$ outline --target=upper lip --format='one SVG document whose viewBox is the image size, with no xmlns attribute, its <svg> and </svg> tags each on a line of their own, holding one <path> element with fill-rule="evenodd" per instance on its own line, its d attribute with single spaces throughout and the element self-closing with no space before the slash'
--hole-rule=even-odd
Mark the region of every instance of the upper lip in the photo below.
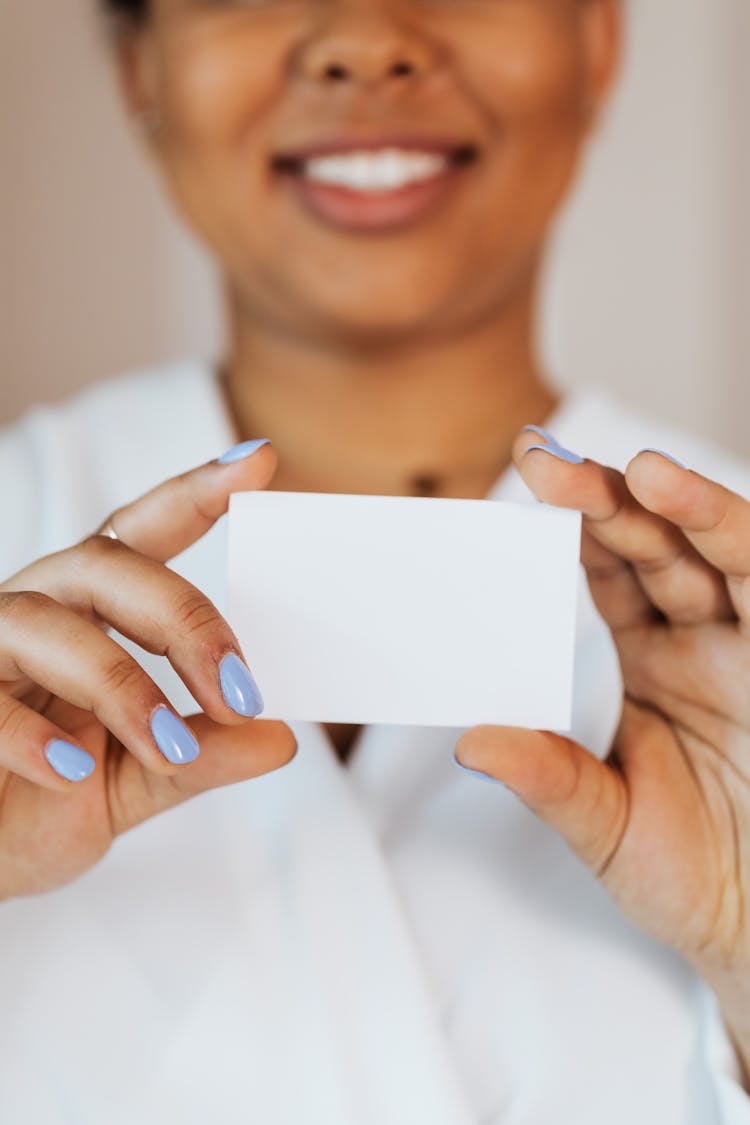
<svg viewBox="0 0 750 1125">
<path fill-rule="evenodd" d="M 471 158 L 478 153 L 478 145 L 470 141 L 410 131 L 368 132 L 351 131 L 321 139 L 289 145 L 279 149 L 273 157 L 274 166 L 282 170 L 293 169 L 312 159 L 355 152 L 370 152 L 394 149 L 440 155 Z"/>
</svg>

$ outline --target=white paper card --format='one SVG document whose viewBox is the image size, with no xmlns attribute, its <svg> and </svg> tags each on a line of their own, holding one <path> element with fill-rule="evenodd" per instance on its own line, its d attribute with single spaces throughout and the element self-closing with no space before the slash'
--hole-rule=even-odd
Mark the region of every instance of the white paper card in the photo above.
<svg viewBox="0 0 750 1125">
<path fill-rule="evenodd" d="M 234 494 L 230 503 L 228 618 L 236 632 L 265 701 L 264 717 L 300 721 L 466 727 L 486 723 L 563 730 L 570 726 L 580 530 L 579 514 L 539 505 L 480 501 L 267 492 Z"/>
</svg>

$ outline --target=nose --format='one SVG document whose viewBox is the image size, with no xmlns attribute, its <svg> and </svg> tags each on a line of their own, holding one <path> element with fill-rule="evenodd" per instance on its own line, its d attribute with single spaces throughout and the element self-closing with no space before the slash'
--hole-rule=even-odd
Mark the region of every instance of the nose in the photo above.
<svg viewBox="0 0 750 1125">
<path fill-rule="evenodd" d="M 407 24 L 383 4 L 356 4 L 339 2 L 327 5 L 327 12 L 299 49 L 296 68 L 302 76 L 319 84 L 337 84 L 370 85 L 386 82 L 397 82 L 424 75 L 436 66 L 437 52 L 431 41 L 416 28 Z"/>
</svg>

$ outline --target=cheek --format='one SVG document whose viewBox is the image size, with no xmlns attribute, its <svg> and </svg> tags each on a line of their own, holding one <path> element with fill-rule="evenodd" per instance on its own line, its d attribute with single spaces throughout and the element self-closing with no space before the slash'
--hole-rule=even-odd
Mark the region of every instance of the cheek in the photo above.
<svg viewBox="0 0 750 1125">
<path fill-rule="evenodd" d="M 542 238 L 573 178 L 586 133 L 581 107 L 585 76 L 578 27 L 562 7 L 556 13 L 540 2 L 523 8 L 508 1 L 507 12 L 482 40 L 474 36 L 469 56 L 468 45 L 462 72 L 471 84 L 471 95 L 491 124 L 499 143 L 492 153 L 493 174 L 488 178 L 487 189 L 494 192 L 495 206 L 487 209 L 488 220 L 511 255 L 534 237 Z M 488 44 L 477 49 L 478 41 Z"/>
<path fill-rule="evenodd" d="M 263 242 L 263 233 L 253 219 L 266 211 L 271 184 L 270 159 L 278 104 L 283 101 L 286 61 L 294 45 L 278 26 L 264 28 L 262 20 L 247 21 L 240 12 L 201 19 L 194 14 L 184 27 L 172 27 L 160 38 L 163 45 L 159 58 L 160 98 L 165 125 L 160 154 L 162 171 L 170 194 L 193 228 L 229 268 L 244 244 Z"/>
<path fill-rule="evenodd" d="M 542 14 L 541 7 L 531 4 L 523 14 L 516 8 L 517 18 L 499 17 L 483 37 L 473 36 L 471 44 L 465 43 L 463 73 L 471 87 L 472 96 L 494 123 L 504 130 L 527 123 L 559 125 L 561 116 L 576 119 L 580 102 L 584 71 L 577 25 L 561 10 L 558 15 Z"/>
<path fill-rule="evenodd" d="M 167 142 L 177 149 L 190 149 L 192 156 L 215 149 L 227 152 L 227 145 L 242 145 L 248 135 L 262 120 L 267 109 L 281 93 L 287 45 L 276 31 L 256 26 L 249 30 L 246 23 L 229 18 L 222 20 L 193 21 L 183 29 L 171 30 L 163 39 L 164 46 L 159 61 L 162 106 L 165 118 Z"/>
</svg>

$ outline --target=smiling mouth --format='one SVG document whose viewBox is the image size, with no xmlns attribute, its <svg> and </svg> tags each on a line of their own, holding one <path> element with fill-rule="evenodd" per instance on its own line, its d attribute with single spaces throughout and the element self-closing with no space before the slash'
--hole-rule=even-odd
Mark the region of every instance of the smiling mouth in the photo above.
<svg viewBox="0 0 750 1125">
<path fill-rule="evenodd" d="M 273 171 L 281 181 L 288 183 L 305 213 L 330 228 L 359 233 L 383 233 L 416 224 L 431 214 L 456 191 L 466 169 L 478 161 L 479 149 L 470 143 L 459 145 L 421 139 L 402 140 L 391 137 L 380 140 L 341 139 L 294 153 L 279 155 L 272 160 Z"/>
<path fill-rule="evenodd" d="M 393 146 L 379 148 L 353 148 L 347 151 L 336 151 L 303 156 L 285 155 L 277 156 L 272 163 L 275 171 L 312 184 L 326 185 L 362 194 L 386 194 L 436 179 L 474 162 L 479 154 L 473 144 L 438 150 Z"/>
</svg>

